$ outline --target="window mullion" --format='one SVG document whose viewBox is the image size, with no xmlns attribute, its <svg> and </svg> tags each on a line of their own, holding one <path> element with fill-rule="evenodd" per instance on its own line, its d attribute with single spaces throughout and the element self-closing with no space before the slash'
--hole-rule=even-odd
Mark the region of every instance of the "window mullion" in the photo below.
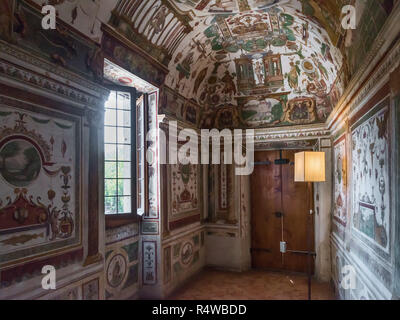
<svg viewBox="0 0 400 320">
<path fill-rule="evenodd" d="M 136 121 L 137 116 L 136 114 L 137 108 L 137 104 L 136 89 L 133 88 L 131 92 L 131 129 L 130 133 L 131 141 L 131 212 L 137 214 L 137 196 L 136 175 L 137 161 L 136 156 L 137 152 L 136 150 L 137 146 L 136 135 L 137 130 Z"/>
<path fill-rule="evenodd" d="M 118 109 L 119 111 L 118 96 L 119 92 L 116 92 L 116 144 L 117 151 L 116 156 L 116 214 L 119 214 L 119 159 L 118 152 L 119 138 L 118 133 L 119 129 L 118 118 Z"/>
</svg>

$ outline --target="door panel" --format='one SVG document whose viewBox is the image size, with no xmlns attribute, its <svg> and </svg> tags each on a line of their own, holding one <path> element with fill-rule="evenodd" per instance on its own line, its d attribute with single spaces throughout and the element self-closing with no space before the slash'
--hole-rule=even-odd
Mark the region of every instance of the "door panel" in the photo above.
<svg viewBox="0 0 400 320">
<path fill-rule="evenodd" d="M 314 227 L 310 227 L 310 217 L 313 223 L 313 217 L 309 213 L 311 191 L 306 183 L 294 183 L 294 154 L 298 151 L 288 150 L 282 153 L 283 158 L 289 158 L 292 164 L 284 165 L 275 165 L 274 160 L 279 158 L 279 151 L 264 151 L 255 153 L 255 162 L 270 162 L 270 164 L 256 165 L 251 179 L 252 223 L 252 263 L 254 268 L 263 268 L 301 272 L 307 272 L 307 254 L 289 252 L 284 254 L 280 253 L 280 242 L 283 238 L 287 243 L 287 249 L 297 251 L 307 251 L 309 236 L 312 250 L 314 252 Z M 282 217 L 276 216 L 277 212 L 283 213 Z M 310 228 L 312 233 L 307 234 Z"/>
<path fill-rule="evenodd" d="M 281 220 L 275 216 L 275 212 L 282 212 L 280 193 L 281 186 L 280 169 L 278 166 L 268 165 L 256 165 L 253 173 L 251 177 L 251 185 L 252 209 L 253 215 L 252 219 L 253 223 L 252 234 L 252 254 L 254 267 L 269 268 L 281 268 L 281 257 L 279 243 L 276 239 L 280 239 L 281 235 Z M 278 152 L 260 152 L 255 154 L 255 162 L 264 161 L 273 161 L 279 156 Z"/>
<path fill-rule="evenodd" d="M 287 243 L 287 250 L 307 251 L 309 237 L 311 240 L 311 246 L 313 252 L 314 250 L 314 227 L 310 227 L 310 216 L 309 212 L 311 197 L 310 191 L 307 183 L 302 183 L 294 182 L 294 165 L 284 165 L 282 172 L 282 182 L 283 188 L 282 192 L 284 219 L 284 239 Z M 284 256 L 284 269 L 292 271 L 303 272 L 307 272 L 307 255 L 303 254 L 287 252 Z M 299 151 L 288 150 L 283 152 L 283 157 L 289 159 L 294 164 L 295 153 Z M 311 228 L 311 235 L 307 234 Z"/>
</svg>

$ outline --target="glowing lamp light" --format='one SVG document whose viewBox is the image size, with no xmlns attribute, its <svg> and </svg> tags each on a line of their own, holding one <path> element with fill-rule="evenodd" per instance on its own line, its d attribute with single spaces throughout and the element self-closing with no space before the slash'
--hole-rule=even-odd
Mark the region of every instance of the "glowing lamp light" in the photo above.
<svg viewBox="0 0 400 320">
<path fill-rule="evenodd" d="M 326 182 L 325 161 L 325 152 L 301 152 L 295 154 L 295 182 Z"/>
</svg>

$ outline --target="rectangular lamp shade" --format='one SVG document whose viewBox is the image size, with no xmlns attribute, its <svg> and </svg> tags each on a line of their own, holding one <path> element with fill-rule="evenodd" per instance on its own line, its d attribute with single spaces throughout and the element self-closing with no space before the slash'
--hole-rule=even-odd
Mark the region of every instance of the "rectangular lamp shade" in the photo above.
<svg viewBox="0 0 400 320">
<path fill-rule="evenodd" d="M 325 152 L 303 152 L 295 154 L 295 182 L 326 182 L 325 161 Z"/>
</svg>

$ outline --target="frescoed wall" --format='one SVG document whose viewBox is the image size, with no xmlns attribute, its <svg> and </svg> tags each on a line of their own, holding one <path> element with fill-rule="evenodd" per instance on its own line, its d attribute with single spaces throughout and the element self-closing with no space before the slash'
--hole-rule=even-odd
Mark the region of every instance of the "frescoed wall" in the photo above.
<svg viewBox="0 0 400 320">
<path fill-rule="evenodd" d="M 177 141 L 183 129 L 195 130 L 191 127 L 186 128 L 180 123 L 175 134 L 169 124 L 169 121 L 174 119 L 165 119 L 161 125 L 161 130 L 167 141 L 162 143 L 160 152 L 166 156 L 165 160 L 167 164 L 161 165 L 162 186 L 161 190 L 163 202 L 163 233 L 171 233 L 178 229 L 194 223 L 197 223 L 201 221 L 203 206 L 203 166 L 199 164 L 184 164 L 180 163 L 174 164 L 169 164 L 172 160 L 172 148 L 174 148 L 173 141 L 175 140 L 177 151 L 177 158 L 181 148 L 188 146 L 183 142 Z M 174 162 L 179 162 L 176 158 Z"/>
<path fill-rule="evenodd" d="M 196 228 L 188 232 L 183 231 L 181 235 L 164 239 L 163 242 L 163 275 L 164 295 L 167 296 L 201 270 L 205 264 L 205 240 L 204 230 L 201 228 Z"/>
<path fill-rule="evenodd" d="M 348 78 L 356 74 L 356 73 L 368 57 L 368 55 L 374 55 L 372 51 L 375 41 L 383 41 L 379 34 L 387 18 L 390 14 L 396 1 L 377 1 L 369 0 L 367 1 L 356 1 L 355 5 L 357 13 L 357 25 L 355 30 L 350 30 L 346 32 L 344 40 L 342 44 L 341 50 L 346 59 Z"/>
<path fill-rule="evenodd" d="M 160 102 L 160 106 L 159 113 L 169 115 L 174 118 L 188 123 L 191 125 L 199 126 L 200 114 L 201 109 L 199 105 L 195 103 L 191 100 L 185 98 L 177 93 L 172 89 L 166 86 L 164 86 L 161 93 Z"/>
<path fill-rule="evenodd" d="M 380 0 L 376 1 L 372 0 L 363 1 L 353 0 L 327 0 L 301 0 L 301 12 L 323 26 L 327 32 L 333 44 L 340 49 L 344 58 L 344 79 L 349 80 L 358 70 L 362 65 L 365 59 L 372 48 L 374 43 L 386 20 L 394 7 L 395 1 L 391 0 Z M 345 30 L 342 26 L 343 13 L 341 9 L 346 5 L 353 5 L 356 10 L 356 28 Z"/>
<path fill-rule="evenodd" d="M 97 82 L 101 81 L 103 76 L 103 54 L 96 43 L 87 41 L 80 35 L 79 30 L 71 32 L 73 29 L 68 27 L 60 19 L 56 30 L 44 30 L 41 25 L 41 21 L 43 17 L 37 5 L 30 1 L 12 0 L 14 8 L 13 31 L 9 37 L 10 42 L 24 48 L 63 68 L 65 68 L 81 76 Z"/>
<path fill-rule="evenodd" d="M 394 135 L 394 140 L 395 142 L 393 146 L 394 150 L 395 163 L 394 168 L 394 176 L 396 177 L 393 182 L 394 186 L 394 191 L 395 195 L 394 200 L 395 204 L 393 208 L 396 215 L 395 217 L 395 221 L 399 221 L 400 205 L 400 198 L 398 190 L 399 183 L 400 146 L 400 141 L 399 139 L 400 131 L 397 126 Z M 395 111 L 394 114 L 394 122 L 398 125 L 400 118 L 400 84 L 398 76 L 400 71 L 400 66 L 391 74 L 390 81 L 391 85 Z M 393 285 L 394 291 L 393 297 L 398 299 L 400 296 L 400 250 L 399 246 L 395 246 L 394 251 L 394 264 L 395 268 L 394 273 L 394 281 Z M 394 229 L 395 237 L 395 243 L 398 243 L 400 238 L 400 224 L 395 223 Z"/>
<path fill-rule="evenodd" d="M 224 153 L 222 150 L 220 154 L 221 164 L 219 165 L 210 165 L 208 172 L 209 187 L 208 191 L 209 195 L 209 207 L 207 219 L 209 223 L 223 224 L 237 226 L 239 221 L 239 218 L 235 209 L 235 205 L 234 201 L 236 177 L 234 173 L 235 166 L 231 164 L 225 164 Z"/>
<path fill-rule="evenodd" d="M 169 221 L 172 222 L 183 217 L 189 216 L 192 212 L 198 214 L 199 204 L 199 187 L 198 183 L 200 168 L 198 165 L 187 164 L 189 165 L 178 164 L 180 165 L 171 165 L 169 172 L 169 180 L 171 181 L 170 194 L 169 198 L 171 202 Z"/>
<path fill-rule="evenodd" d="M 352 128 L 352 178 L 354 183 L 352 193 L 352 227 L 365 236 L 373 243 L 379 245 L 384 251 L 390 251 L 389 242 L 391 211 L 390 201 L 389 201 L 391 189 L 389 176 L 390 164 L 389 152 L 391 147 L 390 142 L 389 119 L 390 114 L 389 105 L 389 98 L 377 106 L 377 113 L 373 115 L 367 114 L 364 119 L 361 119 L 359 125 Z"/>
<path fill-rule="evenodd" d="M 394 134 L 398 128 L 392 119 L 395 115 L 395 96 L 397 81 L 388 81 L 398 76 L 396 68 L 400 51 L 398 42 L 367 82 L 366 87 L 361 90 L 358 97 L 342 111 L 342 116 L 337 124 L 333 124 L 334 128 L 333 133 L 335 137 L 333 163 L 334 170 L 333 174 L 334 188 L 333 186 L 332 234 L 331 238 L 333 271 L 332 276 L 339 296 L 343 299 L 369 300 L 374 299 L 389 299 L 397 295 L 393 285 L 397 280 L 398 275 L 396 267 L 396 233 L 394 229 L 397 220 L 394 208 L 397 187 L 394 179 L 396 170 L 393 165 L 395 159 L 394 148 Z M 356 273 L 356 287 L 349 289 L 342 286 L 344 277 L 350 266 Z"/>
<path fill-rule="evenodd" d="M 162 248 L 161 229 L 162 217 L 160 183 L 161 172 L 160 168 L 161 156 L 161 145 L 159 135 L 160 132 L 157 111 L 159 98 L 159 91 L 149 93 L 148 98 L 148 115 L 147 124 L 151 137 L 147 142 L 146 150 L 148 190 L 147 199 L 147 206 L 148 208 L 140 222 L 141 243 L 140 246 L 141 254 L 140 258 L 141 272 L 141 296 L 148 298 L 160 298 L 162 295 L 162 277 L 161 268 L 162 260 L 161 252 Z"/>
<path fill-rule="evenodd" d="M 141 279 L 140 251 L 139 224 L 132 224 L 121 227 L 110 229 L 106 231 L 106 243 L 105 266 L 105 299 L 112 300 L 133 299 L 137 297 L 138 291 L 140 287 Z"/>
<path fill-rule="evenodd" d="M 62 0 L 55 1 L 51 0 L 47 1 L 37 0 L 33 0 L 33 2 L 40 6 L 45 3 L 57 6 L 56 7 L 59 18 L 95 42 L 100 43 L 102 38 L 101 23 L 109 20 L 111 16 L 111 10 L 114 9 L 118 2 L 118 0 L 104 0 L 84 1 L 74 0 L 70 1 Z"/>
<path fill-rule="evenodd" d="M 234 271 L 245 271 L 249 269 L 251 264 L 250 251 L 250 181 L 249 176 L 238 176 L 234 175 L 235 165 L 213 165 L 209 167 L 209 185 L 208 189 L 209 199 L 209 204 L 206 221 L 206 232 L 205 236 L 206 256 L 206 265 L 212 267 L 223 268 Z"/>
<path fill-rule="evenodd" d="M 202 223 L 203 217 L 204 204 L 203 186 L 204 182 L 203 175 L 204 166 L 198 164 L 162 164 L 160 168 L 161 184 L 160 190 L 162 225 L 161 239 L 162 249 L 160 253 L 159 278 L 161 282 L 161 296 L 166 297 L 202 269 L 205 264 L 205 231 Z M 169 149 L 171 141 L 169 138 L 176 139 L 184 128 L 194 130 L 194 127 L 187 127 L 182 123 L 178 123 L 177 132 L 173 133 L 168 121 L 164 119 L 159 128 L 168 139 L 160 147 L 161 154 Z M 170 161 L 170 154 L 166 152 L 166 163 Z M 177 142 L 177 147 L 182 148 L 183 142 Z"/>
<path fill-rule="evenodd" d="M 61 290 L 60 290 L 45 297 L 39 299 L 41 300 L 89 300 L 104 300 L 104 292 L 100 289 L 104 287 L 102 275 L 91 276 L 84 279 L 71 284 Z"/>
<path fill-rule="evenodd" d="M 100 139 L 102 128 L 97 125 L 102 122 L 102 110 L 109 91 L 96 82 L 102 77 L 102 61 L 99 66 L 97 47 L 93 43 L 87 42 L 75 32 L 66 32 L 60 24 L 58 29 L 45 34 L 36 28 L 41 22 L 41 14 L 31 2 L 19 1 L 2 2 L 8 9 L 2 12 L 0 39 L 0 148 L 1 158 L 0 183 L 0 299 L 73 299 L 96 300 L 104 298 L 103 264 L 104 244 L 99 240 L 104 236 L 103 229 L 104 217 L 98 215 L 102 204 L 94 196 L 100 194 L 100 185 L 92 185 L 94 178 L 100 176 L 96 166 L 88 166 L 90 158 L 94 165 L 101 152 Z M 57 283 L 56 290 L 49 291 L 42 288 L 42 268 L 45 264 L 55 267 Z"/>
<path fill-rule="evenodd" d="M 0 206 L 0 283 L 1 299 L 102 299 L 104 295 L 102 248 L 100 239 L 103 235 L 101 228 L 102 222 L 98 210 L 101 205 L 90 196 L 83 197 L 89 187 L 89 176 L 100 175 L 88 166 L 89 156 L 98 159 L 98 146 L 94 143 L 90 149 L 87 141 L 98 142 L 100 128 L 93 123 L 102 118 L 100 109 L 108 94 L 107 90 L 87 80 L 85 85 L 81 78 L 64 69 L 55 71 L 53 64 L 1 41 L 0 76 L 2 83 L 0 94 L 0 151 L 1 155 L 0 184 L 1 195 Z M 54 266 L 58 281 L 57 290 L 47 291 L 42 288 L 42 268 L 46 265 Z M 92 195 L 101 191 L 92 186 Z M 37 72 L 38 64 L 42 68 L 43 73 Z M 89 237 L 89 232 L 97 237 Z M 86 221 L 95 221 L 90 224 Z"/>
<path fill-rule="evenodd" d="M 79 118 L 66 117 L 61 114 L 55 114 L 49 113 L 42 109 L 35 109 L 36 112 L 2 106 L 0 110 L 1 123 L 0 138 L 0 156 L 2 160 L 0 171 L 1 179 L 1 233 L 0 237 L 1 255 L 0 262 L 4 264 L 14 260 L 33 258 L 37 255 L 50 252 L 65 247 L 79 245 L 82 241 L 80 231 L 82 227 L 80 208 L 81 201 L 79 180 L 82 172 L 80 166 L 81 123 Z"/>
<path fill-rule="evenodd" d="M 0 299 L 106 299 L 165 298 L 206 265 L 239 271 L 250 269 L 250 189 L 248 177 L 235 176 L 233 165 L 161 165 L 163 143 L 160 132 L 168 133 L 167 120 L 178 120 L 179 128 L 252 128 L 256 129 L 256 144 L 259 149 L 304 148 L 328 141 L 333 187 L 328 184 L 316 188 L 316 208 L 321 229 L 317 239 L 317 272 L 330 275 L 327 266 L 332 259 L 332 276 L 341 299 L 392 299 L 395 284 L 400 289 L 397 217 L 395 158 L 395 116 L 394 89 L 399 75 L 392 73 L 400 58 L 395 19 L 391 15 L 396 1 L 244 0 L 108 0 L 80 1 L 2 0 L 0 7 Z M 109 92 L 102 85 L 108 81 L 121 85 L 141 84 L 139 90 L 149 93 L 148 125 L 156 138 L 147 144 L 147 209 L 141 221 L 106 229 L 103 204 L 92 194 L 102 196 L 102 165 L 93 165 L 93 160 L 102 158 L 102 111 Z M 41 290 L 41 267 L 46 264 L 55 265 L 62 284 L 54 293 Z M 59 18 L 56 30 L 42 30 L 40 8 L 44 3 L 55 4 Z M 344 31 L 340 23 L 342 5 L 356 4 L 358 14 L 356 30 Z M 349 291 L 340 287 L 346 265 L 353 265 L 357 272 L 357 288 Z M 331 210 L 332 219 L 331 252 L 327 241 L 329 225 L 324 220 Z"/>
</svg>

